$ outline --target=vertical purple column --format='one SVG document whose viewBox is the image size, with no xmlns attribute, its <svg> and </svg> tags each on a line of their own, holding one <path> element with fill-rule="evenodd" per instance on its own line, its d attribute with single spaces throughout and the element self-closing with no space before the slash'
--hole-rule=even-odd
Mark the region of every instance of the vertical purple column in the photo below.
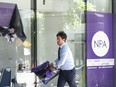
<svg viewBox="0 0 116 87">
<path fill-rule="evenodd" d="M 87 23 L 86 21 L 87 27 L 87 37 L 86 35 L 87 43 L 87 74 L 87 87 L 114 87 L 114 48 L 113 39 L 114 41 L 113 34 L 113 27 L 112 14 L 110 13 L 93 12 L 92 12 L 88 11 L 86 17 Z"/>
</svg>

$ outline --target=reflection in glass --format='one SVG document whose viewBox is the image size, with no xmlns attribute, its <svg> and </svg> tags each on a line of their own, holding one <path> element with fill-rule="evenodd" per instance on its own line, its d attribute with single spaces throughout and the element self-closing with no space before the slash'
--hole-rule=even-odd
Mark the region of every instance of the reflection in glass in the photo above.
<svg viewBox="0 0 116 87">
<path fill-rule="evenodd" d="M 89 2 L 93 4 L 97 12 L 101 12 L 112 13 L 112 0 L 86 0 Z M 88 11 L 90 11 L 89 8 Z M 88 3 L 87 2 L 87 4 L 88 4 Z M 87 8 L 88 8 L 88 7 L 87 6 Z"/>
</svg>

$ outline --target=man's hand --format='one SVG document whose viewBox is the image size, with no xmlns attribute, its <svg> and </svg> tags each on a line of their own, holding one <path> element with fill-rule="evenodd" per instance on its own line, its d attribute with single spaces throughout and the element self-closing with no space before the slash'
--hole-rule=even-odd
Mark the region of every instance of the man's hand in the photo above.
<svg viewBox="0 0 116 87">
<path fill-rule="evenodd" d="M 52 71 L 56 70 L 55 69 L 54 64 L 52 63 L 49 64 L 49 69 Z"/>
</svg>

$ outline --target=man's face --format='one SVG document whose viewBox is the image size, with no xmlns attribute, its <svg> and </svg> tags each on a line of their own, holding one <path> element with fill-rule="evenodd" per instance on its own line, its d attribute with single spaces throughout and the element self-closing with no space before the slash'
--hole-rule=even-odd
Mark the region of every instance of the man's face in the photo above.
<svg viewBox="0 0 116 87">
<path fill-rule="evenodd" d="M 65 39 L 63 39 L 59 36 L 57 36 L 57 43 L 60 47 L 65 41 Z"/>
</svg>

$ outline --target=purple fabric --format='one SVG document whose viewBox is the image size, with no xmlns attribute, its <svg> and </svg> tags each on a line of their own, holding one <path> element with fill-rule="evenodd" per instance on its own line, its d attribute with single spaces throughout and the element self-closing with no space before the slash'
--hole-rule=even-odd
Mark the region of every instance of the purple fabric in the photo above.
<svg viewBox="0 0 116 87">
<path fill-rule="evenodd" d="M 0 26 L 4 28 L 4 27 L 9 29 L 13 28 L 14 30 L 14 32 L 7 35 L 10 37 L 10 41 L 7 41 L 11 43 L 12 41 L 12 37 L 15 38 L 13 35 L 14 34 L 24 42 L 26 40 L 26 36 L 23 30 L 23 26 L 22 22 L 18 8 L 16 4 L 6 3 L 1 3 L 0 1 Z"/>
<path fill-rule="evenodd" d="M 10 27 L 9 26 L 10 22 L 12 17 L 15 6 L 15 4 L 5 3 L 1 3 L 0 1 L 0 26 Z"/>
</svg>

